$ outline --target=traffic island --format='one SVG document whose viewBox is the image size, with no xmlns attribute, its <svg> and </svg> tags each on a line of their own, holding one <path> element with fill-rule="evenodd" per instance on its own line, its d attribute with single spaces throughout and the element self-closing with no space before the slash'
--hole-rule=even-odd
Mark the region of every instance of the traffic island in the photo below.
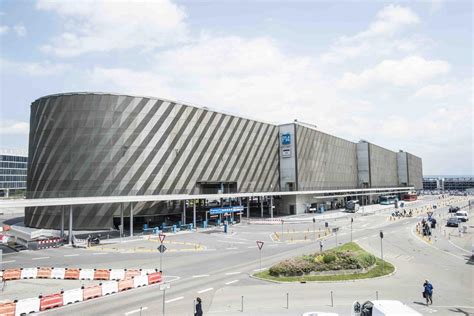
<svg viewBox="0 0 474 316">
<path fill-rule="evenodd" d="M 395 269 L 393 265 L 374 256 L 363 249 L 357 244 L 352 242 L 321 253 L 315 253 L 285 260 L 274 265 L 267 270 L 256 273 L 252 276 L 260 279 L 281 282 L 300 282 L 323 281 L 343 281 L 373 278 L 379 277 L 393 273 Z"/>
</svg>

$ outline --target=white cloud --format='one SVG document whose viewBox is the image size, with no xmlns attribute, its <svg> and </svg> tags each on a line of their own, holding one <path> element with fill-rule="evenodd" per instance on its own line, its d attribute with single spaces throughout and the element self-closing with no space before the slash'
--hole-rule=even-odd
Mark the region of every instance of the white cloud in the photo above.
<svg viewBox="0 0 474 316">
<path fill-rule="evenodd" d="M 420 36 L 416 35 L 400 38 L 395 37 L 409 27 L 420 23 L 419 17 L 409 8 L 396 5 L 390 5 L 385 7 L 377 13 L 375 21 L 372 22 L 367 29 L 352 36 L 343 36 L 337 39 L 328 52 L 321 55 L 321 61 L 325 63 L 336 63 L 361 56 L 368 56 L 372 57 L 377 55 L 382 56 L 387 55 L 393 52 L 412 52 L 428 44 L 428 40 Z"/>
<path fill-rule="evenodd" d="M 419 89 L 419 90 L 415 92 L 414 97 L 421 98 L 440 99 L 445 98 L 455 93 L 457 89 L 455 85 L 451 83 L 446 83 L 448 84 L 436 84 L 428 85 Z"/>
<path fill-rule="evenodd" d="M 0 121 L 0 135 L 28 135 L 29 131 L 29 123 L 20 121 L 16 121 L 9 120 L 5 121 Z"/>
<path fill-rule="evenodd" d="M 183 9 L 167 0 L 159 0 L 109 1 L 105 0 L 97 1 L 90 0 L 78 1 L 62 1 L 38 0 L 37 9 L 54 12 L 65 20 L 65 31 L 58 36 L 52 38 L 49 44 L 42 46 L 42 51 L 63 57 L 70 57 L 92 52 L 107 52 L 112 50 L 138 48 L 147 50 L 169 44 L 178 43 L 186 39 L 186 26 L 184 22 L 186 15 Z"/>
<path fill-rule="evenodd" d="M 0 25 L 0 35 L 2 35 L 8 33 L 9 29 L 10 29 L 9 26 L 5 25 Z"/>
<path fill-rule="evenodd" d="M 2 71 L 11 71 L 24 73 L 31 76 L 46 76 L 59 75 L 71 69 L 70 65 L 59 63 L 52 63 L 48 61 L 42 62 L 18 62 L 0 58 L 0 64 Z"/>
<path fill-rule="evenodd" d="M 366 88 L 372 83 L 386 83 L 398 86 L 416 86 L 439 75 L 448 73 L 451 67 L 448 62 L 441 60 L 427 60 L 418 56 L 412 56 L 399 60 L 385 60 L 373 67 L 365 70 L 359 73 L 345 73 L 340 83 L 340 87 L 347 89 L 353 89 Z"/>
<path fill-rule="evenodd" d="M 27 32 L 27 30 L 25 26 L 22 23 L 15 25 L 13 28 L 18 37 L 22 37 L 26 36 Z"/>
</svg>

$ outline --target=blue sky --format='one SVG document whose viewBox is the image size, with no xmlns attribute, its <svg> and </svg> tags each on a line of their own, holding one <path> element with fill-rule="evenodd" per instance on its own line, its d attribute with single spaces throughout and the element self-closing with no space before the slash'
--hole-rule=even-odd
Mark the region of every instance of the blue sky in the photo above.
<svg viewBox="0 0 474 316">
<path fill-rule="evenodd" d="M 30 103 L 42 95 L 71 91 L 105 91 L 165 97 L 281 124 L 296 119 L 316 124 L 321 130 L 354 141 L 364 139 L 393 150 L 403 149 L 423 158 L 424 174 L 473 174 L 473 160 L 472 1 L 426 1 L 420 2 L 342 1 L 129 1 L 0 1 L 0 148 L 27 148 Z"/>
</svg>

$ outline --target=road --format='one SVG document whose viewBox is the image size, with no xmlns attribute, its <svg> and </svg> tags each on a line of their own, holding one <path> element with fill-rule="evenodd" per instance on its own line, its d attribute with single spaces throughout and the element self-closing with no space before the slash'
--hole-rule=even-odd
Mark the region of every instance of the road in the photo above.
<svg viewBox="0 0 474 316">
<path fill-rule="evenodd" d="M 244 224 L 233 226 L 228 234 L 216 230 L 167 237 L 167 241 L 202 245 L 204 250 L 189 251 L 177 249 L 164 254 L 163 269 L 166 281 L 171 282 L 171 288 L 166 291 L 165 310 L 167 315 L 193 315 L 193 300 L 198 296 L 202 298 L 205 314 L 234 315 L 293 315 L 312 310 L 334 312 L 346 316 L 353 301 L 379 298 L 401 300 L 424 314 L 448 315 L 456 309 L 474 313 L 473 288 L 473 269 L 468 260 L 468 249 L 463 248 L 466 239 L 450 236 L 456 229 L 449 230 L 445 236 L 443 230 L 435 230 L 432 243 L 422 240 L 414 231 L 415 225 L 420 220 L 420 216 L 392 221 L 388 219 L 391 211 L 387 210 L 366 216 L 349 214 L 333 219 L 318 219 L 313 229 L 313 222 L 285 224 L 283 243 L 275 237 L 275 232 L 281 235 L 281 225 L 248 225 Z M 352 282 L 290 284 L 279 284 L 262 281 L 249 277 L 260 268 L 259 254 L 255 240 L 265 241 L 262 251 L 262 267 L 266 268 L 283 259 L 306 253 L 319 251 L 319 243 L 311 239 L 318 234 L 324 235 L 324 222 L 328 221 L 330 228 L 340 227 L 337 238 L 339 244 L 351 241 L 350 217 L 354 217 L 352 239 L 375 255 L 380 256 L 380 229 L 384 232 L 383 247 L 384 259 L 396 265 L 396 271 L 394 275 L 377 279 Z M 147 241 L 130 242 L 127 247 L 137 242 L 136 252 L 128 253 L 64 248 L 4 255 L 4 267 L 22 266 L 27 267 L 36 266 L 89 267 L 106 268 L 157 268 L 159 264 L 159 253 L 139 252 L 139 246 L 144 246 Z M 142 315 L 162 315 L 163 293 L 156 285 L 61 308 L 47 313 L 53 315 L 139 315 L 142 307 Z M 427 307 L 422 305 L 422 282 L 428 278 L 435 286 L 434 305 Z M 325 249 L 336 246 L 336 237 L 330 234 L 324 242 Z M 446 216 L 448 208 L 438 208 L 436 216 Z M 416 202 L 420 205 L 433 204 L 431 200 Z M 171 243 L 167 246 L 171 251 L 175 245 Z M 331 290 L 333 295 L 333 303 L 331 307 Z M 242 295 L 244 308 L 242 313 Z"/>
</svg>

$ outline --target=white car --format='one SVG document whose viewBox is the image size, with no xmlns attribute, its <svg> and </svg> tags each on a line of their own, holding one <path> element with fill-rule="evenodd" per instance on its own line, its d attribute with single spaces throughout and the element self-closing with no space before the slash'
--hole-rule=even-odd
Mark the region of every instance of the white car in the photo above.
<svg viewBox="0 0 474 316">
<path fill-rule="evenodd" d="M 459 219 L 460 221 L 464 222 L 468 221 L 468 213 L 465 211 L 459 211 L 455 213 L 455 217 Z"/>
</svg>

